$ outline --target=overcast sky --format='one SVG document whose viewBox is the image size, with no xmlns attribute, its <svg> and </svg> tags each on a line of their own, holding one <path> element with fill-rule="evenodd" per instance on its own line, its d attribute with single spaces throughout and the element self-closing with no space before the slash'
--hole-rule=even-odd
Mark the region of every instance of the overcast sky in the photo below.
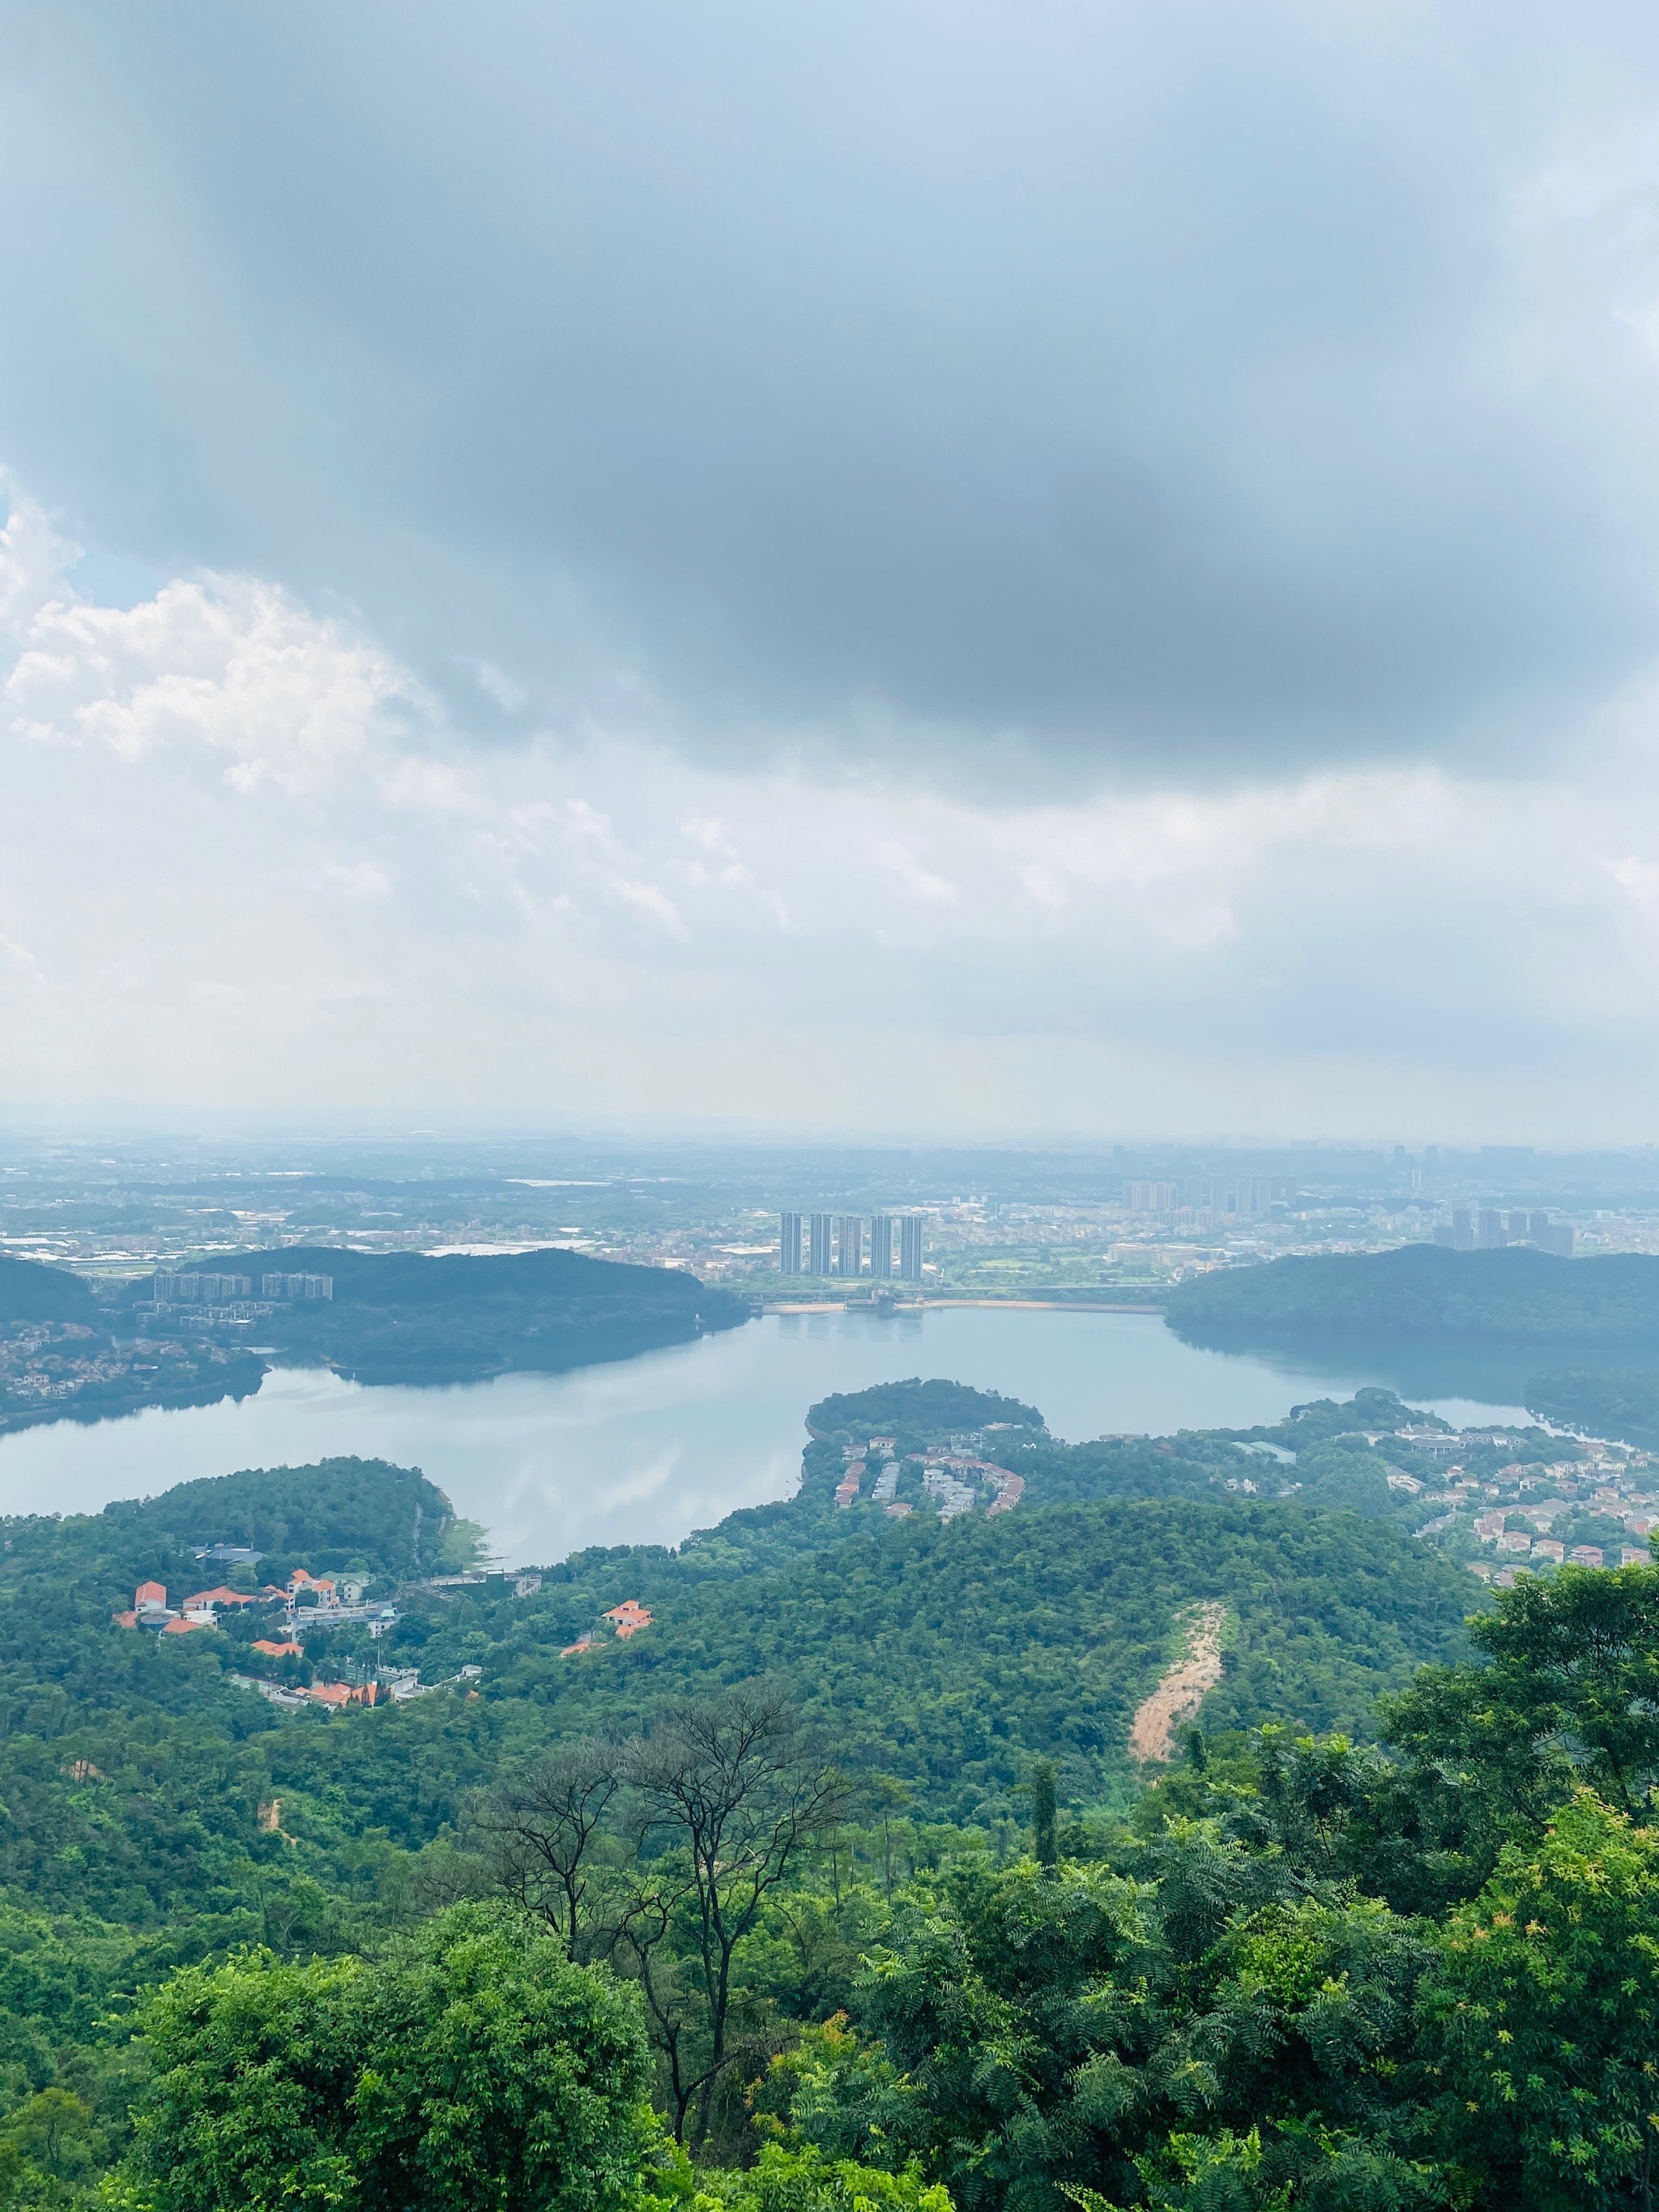
<svg viewBox="0 0 1659 2212">
<path fill-rule="evenodd" d="M 939 1134 L 1337 1133 L 1446 1140 L 1651 1139 L 1659 1051 L 1659 15 L 1651 7 L 1368 0 L 854 0 L 204 5 L 0 4 L 0 1108 L 100 1103 L 492 1115 L 591 1125 L 606 1113 Z"/>
</svg>

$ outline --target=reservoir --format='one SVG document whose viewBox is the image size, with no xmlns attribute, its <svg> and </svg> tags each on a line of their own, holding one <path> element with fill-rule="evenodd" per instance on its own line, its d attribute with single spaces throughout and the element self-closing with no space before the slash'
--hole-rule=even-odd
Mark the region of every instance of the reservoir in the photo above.
<svg viewBox="0 0 1659 2212">
<path fill-rule="evenodd" d="M 418 1466 L 451 1497 L 459 1512 L 489 1528 L 493 1553 L 506 1565 L 547 1565 L 584 1546 L 676 1541 L 733 1510 L 789 1496 L 798 1475 L 807 1406 L 827 1395 L 913 1376 L 949 1377 L 1036 1404 L 1056 1435 L 1073 1442 L 1110 1432 L 1245 1426 L 1281 1419 L 1292 1404 L 1317 1396 L 1346 1397 L 1364 1382 L 1407 1383 L 1383 1362 L 1322 1369 L 1268 1356 L 1201 1351 L 1182 1344 L 1154 1314 L 937 1307 L 884 1317 L 860 1312 L 769 1315 L 741 1328 L 611 1364 L 444 1388 L 360 1387 L 323 1370 L 275 1370 L 253 1398 L 189 1409 L 155 1409 L 94 1425 L 59 1421 L 0 1437 L 0 1512 L 79 1512 L 232 1470 L 355 1455 Z M 1525 1418 L 1495 1376 L 1458 1397 L 1456 1376 L 1434 1375 L 1437 1395 L 1413 1395 L 1455 1420 Z"/>
</svg>

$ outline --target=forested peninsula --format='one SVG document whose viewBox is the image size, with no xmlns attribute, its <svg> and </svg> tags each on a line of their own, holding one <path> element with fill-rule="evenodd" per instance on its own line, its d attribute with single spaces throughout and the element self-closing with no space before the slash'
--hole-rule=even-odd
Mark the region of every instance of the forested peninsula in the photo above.
<svg viewBox="0 0 1659 2212">
<path fill-rule="evenodd" d="M 744 1323 L 751 1312 L 746 1302 L 680 1269 L 633 1266 L 558 1249 L 486 1255 L 364 1255 L 327 1246 L 214 1255 L 209 1281 L 246 1280 L 254 1291 L 180 1303 L 156 1300 L 153 1279 L 99 1292 L 64 1268 L 0 1258 L 0 1428 L 64 1419 L 96 1421 L 153 1405 L 197 1405 L 255 1392 L 271 1364 L 324 1364 L 364 1383 L 441 1384 L 476 1381 L 516 1370 L 548 1372 L 626 1358 Z M 327 1282 L 331 1297 L 259 1297 L 267 1271 Z"/>
<path fill-rule="evenodd" d="M 1060 1442 L 1032 1406 L 920 1378 L 812 1407 L 798 1494 L 666 1548 L 621 1547 L 509 1574 L 477 1564 L 477 1539 L 418 1470 L 362 1461 L 240 1472 L 80 1516 L 6 1520 L 0 1574 L 0 2204 L 82 2212 L 253 2212 L 304 2203 L 391 2212 L 991 2212 L 1613 2204 L 1640 2202 L 1650 2091 L 1640 2070 L 1659 1996 L 1659 1839 L 1646 1826 L 1659 1733 L 1637 1687 L 1659 1666 L 1659 1568 L 1563 1571 L 1492 1595 L 1410 1534 L 1369 1435 L 1445 1432 L 1382 1390 L 1306 1407 L 1272 1431 Z M 1130 1750 L 1135 1720 L 1160 1699 L 1170 1725 Z"/>
<path fill-rule="evenodd" d="M 368 1255 L 317 1246 L 216 1255 L 216 1267 L 257 1279 L 273 1261 L 288 1272 L 313 1272 L 332 1279 L 331 1299 L 293 1301 L 258 1321 L 261 1338 L 279 1346 L 284 1362 L 325 1363 L 354 1379 L 370 1383 L 465 1382 L 515 1370 L 549 1371 L 629 1357 L 748 1321 L 748 1304 L 680 1268 L 637 1267 L 556 1249 L 501 1255 Z M 143 1322 L 143 1304 L 133 1309 L 135 1327 Z"/>
<path fill-rule="evenodd" d="M 1364 1345 L 1572 1346 L 1650 1350 L 1659 1358 L 1659 1256 L 1613 1254 L 1570 1261 L 1524 1246 L 1465 1254 L 1431 1245 L 1413 1244 L 1380 1253 L 1300 1256 L 1188 1277 L 1172 1290 L 1166 1313 L 1167 1324 L 1188 1342 L 1211 1346 Z"/>
</svg>

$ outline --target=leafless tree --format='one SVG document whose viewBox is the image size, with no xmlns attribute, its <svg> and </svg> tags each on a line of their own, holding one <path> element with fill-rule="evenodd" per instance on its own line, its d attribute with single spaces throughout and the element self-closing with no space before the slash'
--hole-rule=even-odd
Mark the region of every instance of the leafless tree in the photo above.
<svg viewBox="0 0 1659 2212">
<path fill-rule="evenodd" d="M 747 1686 L 718 1698 L 671 1707 L 648 1735 L 629 1744 L 622 1765 L 631 1797 L 638 1865 L 629 1917 L 617 1931 L 634 1961 L 669 2066 L 677 2136 L 683 2138 L 695 2102 L 695 2140 L 704 2139 L 714 2084 L 729 2062 L 733 1955 L 799 1855 L 846 1814 L 849 1794 L 843 1778 L 818 1753 L 787 1700 L 762 1686 Z M 688 1980 L 702 2016 L 696 2063 L 690 2061 L 684 1999 Z M 682 1917 L 689 1923 L 688 1957 L 670 1964 L 669 1934 Z"/>
<path fill-rule="evenodd" d="M 475 1808 L 472 1825 L 487 1856 L 494 1881 L 526 1908 L 557 1927 L 573 1959 L 587 1947 L 584 1917 L 597 1839 L 608 1809 L 621 1786 L 620 1747 L 602 1738 L 586 1738 L 561 1746 L 531 1768 L 489 1793 Z"/>
</svg>

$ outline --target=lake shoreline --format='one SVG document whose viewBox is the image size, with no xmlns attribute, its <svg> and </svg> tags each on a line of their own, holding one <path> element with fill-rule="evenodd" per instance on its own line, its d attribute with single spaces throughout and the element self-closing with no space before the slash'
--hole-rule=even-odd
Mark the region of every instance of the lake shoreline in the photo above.
<svg viewBox="0 0 1659 2212">
<path fill-rule="evenodd" d="M 954 1309 L 1121 1314 L 1164 1314 L 1163 1304 L 1058 1297 L 963 1297 L 896 1300 L 885 1307 L 849 1299 L 764 1303 L 757 1310 L 762 1315 L 810 1315 L 817 1313 L 850 1312 L 879 1319 L 909 1313 Z"/>
<path fill-rule="evenodd" d="M 773 1315 L 671 1348 L 550 1375 L 518 1370 L 485 1382 L 366 1386 L 322 1368 L 276 1367 L 252 1396 L 175 1412 L 150 1407 L 114 1421 L 46 1423 L 0 1437 L 0 1512 L 95 1512 L 113 1499 L 160 1492 L 181 1480 L 260 1466 L 299 1466 L 350 1455 L 420 1468 L 453 1499 L 457 1513 L 490 1529 L 492 1550 L 520 1564 L 548 1563 L 592 1545 L 676 1544 L 736 1510 L 787 1499 L 799 1480 L 807 1408 L 826 1396 L 920 1374 L 949 1377 L 1035 1405 L 1058 1438 L 1259 1426 L 1282 1419 L 1293 1404 L 1391 1380 L 1368 1360 L 1331 1369 L 1197 1351 L 1181 1343 L 1153 1312 L 995 1301 L 928 1304 L 889 1314 L 820 1306 L 812 1316 Z M 1409 1401 L 1497 1420 L 1508 1401 L 1453 1378 Z"/>
</svg>

